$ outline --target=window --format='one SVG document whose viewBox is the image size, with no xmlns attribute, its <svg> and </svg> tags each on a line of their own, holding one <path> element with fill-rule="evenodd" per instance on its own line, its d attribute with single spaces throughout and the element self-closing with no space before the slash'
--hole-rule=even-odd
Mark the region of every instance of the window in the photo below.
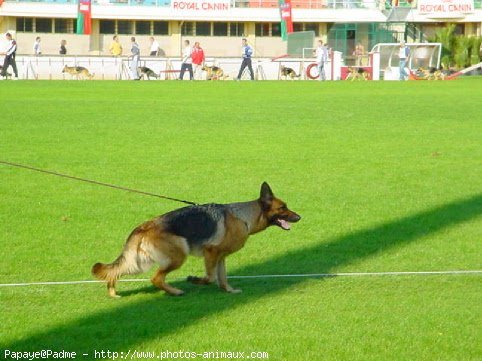
<svg viewBox="0 0 482 361">
<path fill-rule="evenodd" d="M 153 31 L 154 35 L 168 35 L 169 33 L 169 23 L 165 21 L 154 21 L 153 24 Z"/>
<path fill-rule="evenodd" d="M 36 28 L 35 26 L 35 31 L 38 33 L 52 33 L 52 19 L 44 18 L 36 18 L 35 22 Z"/>
<path fill-rule="evenodd" d="M 185 22 L 182 24 L 181 33 L 182 35 L 191 36 L 195 35 L 194 34 L 194 23 L 192 22 Z"/>
<path fill-rule="evenodd" d="M 228 34 L 228 23 L 222 23 L 217 22 L 213 23 L 213 35 L 216 36 L 227 36 Z"/>
<path fill-rule="evenodd" d="M 100 20 L 100 34 L 114 34 L 116 33 L 115 28 L 115 21 L 113 20 Z"/>
<path fill-rule="evenodd" d="M 197 22 L 196 25 L 196 35 L 199 36 L 210 36 L 211 34 L 211 23 L 209 22 Z"/>
<path fill-rule="evenodd" d="M 306 23 L 304 27 L 304 31 L 313 31 L 315 32 L 315 36 L 318 37 L 320 33 L 319 32 L 319 24 L 317 23 Z"/>
<path fill-rule="evenodd" d="M 271 26 L 271 36 L 281 36 L 281 24 L 279 23 L 272 23 Z"/>
<path fill-rule="evenodd" d="M 255 35 L 258 36 L 269 36 L 269 23 L 256 23 L 255 28 Z"/>
<path fill-rule="evenodd" d="M 54 19 L 54 25 L 55 33 L 73 33 L 73 23 L 72 19 Z"/>
<path fill-rule="evenodd" d="M 150 35 L 151 33 L 151 22 L 149 21 L 136 21 L 135 26 L 135 33 L 139 35 Z"/>
<path fill-rule="evenodd" d="M 16 31 L 19 32 L 33 32 L 33 18 L 17 18 L 16 21 Z"/>
<path fill-rule="evenodd" d="M 123 20 L 118 20 L 117 23 L 117 33 L 120 34 L 125 34 L 129 35 L 132 34 L 132 23 L 131 21 Z"/>
<path fill-rule="evenodd" d="M 244 36 L 244 23 L 230 23 L 230 36 Z"/>
<path fill-rule="evenodd" d="M 304 31 L 304 24 L 302 23 L 293 23 L 293 31 L 296 32 Z"/>
</svg>

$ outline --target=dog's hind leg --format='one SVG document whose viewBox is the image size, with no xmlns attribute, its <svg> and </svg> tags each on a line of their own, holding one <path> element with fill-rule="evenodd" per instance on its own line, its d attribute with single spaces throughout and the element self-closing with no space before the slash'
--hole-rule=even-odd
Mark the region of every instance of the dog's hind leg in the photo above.
<svg viewBox="0 0 482 361">
<path fill-rule="evenodd" d="M 155 251 L 149 253 L 154 260 L 161 265 L 151 280 L 154 286 L 165 291 L 169 294 L 178 296 L 185 293 L 181 290 L 171 286 L 165 280 L 167 274 L 179 268 L 184 262 L 188 253 L 188 247 L 186 242 L 183 238 L 177 237 L 173 238 L 169 238 L 159 239 L 155 244 Z"/>
</svg>

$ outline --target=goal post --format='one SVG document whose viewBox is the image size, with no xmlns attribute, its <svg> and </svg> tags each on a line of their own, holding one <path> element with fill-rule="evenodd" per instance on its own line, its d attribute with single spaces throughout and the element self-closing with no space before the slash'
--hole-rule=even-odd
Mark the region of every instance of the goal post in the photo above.
<svg viewBox="0 0 482 361">
<path fill-rule="evenodd" d="M 293 32 L 288 34 L 287 43 L 287 54 L 290 56 L 303 57 L 303 50 L 309 48 L 313 48 L 315 41 L 315 31 L 301 31 L 299 32 Z"/>
</svg>

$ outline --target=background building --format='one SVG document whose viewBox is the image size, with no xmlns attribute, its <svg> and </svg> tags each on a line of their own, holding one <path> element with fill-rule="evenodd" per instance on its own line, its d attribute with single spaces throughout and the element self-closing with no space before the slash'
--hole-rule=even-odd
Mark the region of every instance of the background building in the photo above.
<svg viewBox="0 0 482 361">
<path fill-rule="evenodd" d="M 32 46 L 36 36 L 42 36 L 42 50 L 44 54 L 57 54 L 61 39 L 67 40 L 69 54 L 92 55 L 106 55 L 114 34 L 118 34 L 126 55 L 129 45 L 129 37 L 136 36 L 144 55 L 148 54 L 150 36 L 154 36 L 160 44 L 161 55 L 180 56 L 182 40 L 188 39 L 200 41 L 209 56 L 239 56 L 240 37 L 247 37 L 255 48 L 257 56 L 275 57 L 286 53 L 286 44 L 280 37 L 280 15 L 277 1 L 223 0 L 92 0 L 92 35 L 76 35 L 77 0 L 42 0 L 38 1 L 20 0 L 0 0 L 0 28 L 2 32 L 15 30 L 21 54 L 33 54 Z M 378 42 L 394 42 L 404 39 L 408 41 L 424 41 L 438 28 L 448 23 L 457 23 L 457 33 L 468 35 L 482 35 L 482 0 L 418 0 L 418 4 L 414 2 L 373 0 L 292 0 L 294 31 L 313 30 L 316 36 L 328 42 L 330 47 L 343 52 L 348 59 L 351 55 L 356 44 L 361 43 L 367 51 Z M 443 9 L 437 4 L 445 4 Z"/>
</svg>

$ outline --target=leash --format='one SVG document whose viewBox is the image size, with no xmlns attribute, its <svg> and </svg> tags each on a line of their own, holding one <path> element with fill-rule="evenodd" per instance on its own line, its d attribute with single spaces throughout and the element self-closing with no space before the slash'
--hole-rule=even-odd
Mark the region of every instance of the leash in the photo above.
<svg viewBox="0 0 482 361">
<path fill-rule="evenodd" d="M 69 175 L 47 170 L 34 167 L 26 165 L 0 160 L 0 164 L 18 168 L 25 169 L 38 172 L 40 173 L 52 175 L 69 179 L 83 182 L 93 184 L 125 191 L 159 198 L 174 201 L 191 205 L 198 205 L 197 203 L 185 200 L 152 193 L 138 190 L 97 181 L 79 177 Z"/>
</svg>

